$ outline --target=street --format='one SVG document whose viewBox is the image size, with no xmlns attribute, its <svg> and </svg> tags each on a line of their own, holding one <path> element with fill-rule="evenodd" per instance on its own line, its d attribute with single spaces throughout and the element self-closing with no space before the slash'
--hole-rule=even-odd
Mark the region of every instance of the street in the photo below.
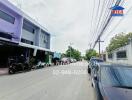
<svg viewBox="0 0 132 100">
<path fill-rule="evenodd" d="M 64 65 L 48 67 L 41 69 L 35 70 L 30 72 L 20 73 L 12 75 L 8 75 L 2 76 L 0 78 L 0 100 L 95 100 L 94 93 L 94 92 L 91 86 L 91 81 L 90 83 L 89 77 L 87 73 L 87 62 L 76 62 L 78 63 L 73 63 L 69 65 Z M 72 72 L 67 72 L 70 71 Z"/>
<path fill-rule="evenodd" d="M 132 30 L 131 26 L 132 20 L 131 18 L 132 14 L 132 0 L 0 0 L 0 100 L 132 100 Z"/>
</svg>

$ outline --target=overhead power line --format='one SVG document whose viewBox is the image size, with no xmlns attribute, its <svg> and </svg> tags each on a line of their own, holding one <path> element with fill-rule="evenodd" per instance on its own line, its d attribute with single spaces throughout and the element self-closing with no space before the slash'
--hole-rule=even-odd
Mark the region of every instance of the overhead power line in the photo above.
<svg viewBox="0 0 132 100">
<path fill-rule="evenodd" d="M 96 31 L 97 36 L 99 36 L 99 34 L 102 29 L 105 25 L 108 19 L 109 19 L 110 14 L 111 10 L 110 12 L 109 9 L 111 7 L 113 3 L 114 2 L 109 2 L 107 7 L 108 9 L 106 9 L 105 12 L 106 17 L 105 15 L 102 19 L 105 19 L 101 21 L 103 22 L 99 22 L 101 23 L 99 27 L 98 25 L 98 29 Z M 109 5 L 110 5 L 111 6 L 109 6 Z"/>
<path fill-rule="evenodd" d="M 111 0 L 110 0 L 106 2 L 105 1 L 107 0 L 104 0 L 102 9 L 101 10 L 100 16 L 95 16 L 97 17 L 95 18 L 99 20 L 96 20 L 94 24 L 95 24 L 94 27 L 93 34 L 92 32 L 93 36 L 91 40 L 92 41 L 96 42 L 95 41 L 95 38 L 98 38 L 96 36 L 100 35 L 97 33 L 99 33 L 99 29 L 102 28 L 102 24 L 99 24 L 102 22 L 104 25 L 105 20 L 108 19 L 109 15 L 108 17 L 109 13 L 108 15 L 107 13 L 109 9 L 112 5 L 111 6 L 112 2 Z M 98 11 L 99 13 L 99 9 L 97 9 Z M 103 20 L 104 18 L 104 22 Z M 111 2 L 110 3 L 110 1 L 111 1 Z M 105 5 L 107 6 L 104 6 Z M 98 17 L 99 17 L 99 18 L 98 19 Z M 102 20 L 101 21 L 101 19 L 102 19 Z"/>
<path fill-rule="evenodd" d="M 91 31 L 92 29 L 91 33 L 90 34 L 92 33 L 93 37 L 93 38 L 92 37 L 90 41 L 93 40 L 94 36 L 96 35 L 94 33 L 93 35 L 94 31 L 95 30 L 92 30 L 93 29 L 95 28 L 92 28 L 97 26 L 96 22 L 97 24 L 98 19 L 97 19 L 99 15 L 100 4 L 100 0 L 98 0 L 99 2 L 97 3 L 99 3 L 97 7 L 97 12 L 95 16 L 96 17 L 97 17 L 94 22 L 95 22 L 94 25 L 91 29 Z"/>
<path fill-rule="evenodd" d="M 113 33 L 119 25 L 125 18 L 125 16 L 127 16 L 132 9 L 132 5 L 129 10 L 126 12 L 124 17 L 122 17 L 112 30 L 107 34 L 107 37 L 105 37 L 104 42 L 111 34 L 112 33 Z"/>
<path fill-rule="evenodd" d="M 93 8 L 91 16 L 92 14 L 91 18 L 92 16 L 91 23 L 90 26 L 91 24 L 90 29 L 90 34 L 92 32 L 93 22 L 95 9 L 95 0 L 93 0 Z"/>
<path fill-rule="evenodd" d="M 105 10 L 105 15 L 104 19 L 103 17 L 104 21 L 103 20 L 100 26 L 97 31 L 99 33 L 100 33 L 103 28 L 107 22 L 110 17 L 111 13 L 110 7 L 115 3 L 114 2 L 114 0 L 113 1 L 113 2 L 109 2 L 109 5 L 111 5 L 107 7 L 109 8 Z M 98 34 L 98 35 L 99 35 L 99 34 Z"/>
<path fill-rule="evenodd" d="M 112 18 L 111 13 L 110 16 L 105 25 L 102 29 L 98 36 L 98 37 L 93 46 L 94 49 L 95 47 L 97 43 L 97 42 L 103 34 L 105 30 L 109 24 Z M 121 1 L 121 0 L 120 1 L 118 0 L 117 1 L 115 4 L 116 5 L 120 5 Z"/>
</svg>

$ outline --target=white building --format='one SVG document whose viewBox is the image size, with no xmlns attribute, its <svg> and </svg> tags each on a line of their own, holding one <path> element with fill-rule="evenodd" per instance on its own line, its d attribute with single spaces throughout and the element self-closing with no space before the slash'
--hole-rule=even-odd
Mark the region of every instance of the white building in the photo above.
<svg viewBox="0 0 132 100">
<path fill-rule="evenodd" d="M 128 44 L 128 45 L 122 47 L 115 50 L 110 54 L 107 53 L 106 56 L 106 61 L 109 62 L 117 63 L 126 64 L 132 65 L 132 39 Z"/>
</svg>

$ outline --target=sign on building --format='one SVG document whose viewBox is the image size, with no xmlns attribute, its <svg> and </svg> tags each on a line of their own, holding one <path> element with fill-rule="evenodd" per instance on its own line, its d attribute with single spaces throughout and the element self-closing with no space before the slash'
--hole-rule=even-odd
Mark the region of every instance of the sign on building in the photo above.
<svg viewBox="0 0 132 100">
<path fill-rule="evenodd" d="M 111 8 L 112 9 L 111 16 L 123 16 L 124 14 L 124 8 L 120 6 L 117 5 Z"/>
</svg>

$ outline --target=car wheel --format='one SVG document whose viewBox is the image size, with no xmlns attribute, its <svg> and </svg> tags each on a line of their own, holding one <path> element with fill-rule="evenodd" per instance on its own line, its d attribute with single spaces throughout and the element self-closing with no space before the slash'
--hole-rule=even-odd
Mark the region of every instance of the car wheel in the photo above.
<svg viewBox="0 0 132 100">
<path fill-rule="evenodd" d="M 91 74 L 91 70 L 92 69 L 88 68 L 88 73 Z"/>
</svg>

